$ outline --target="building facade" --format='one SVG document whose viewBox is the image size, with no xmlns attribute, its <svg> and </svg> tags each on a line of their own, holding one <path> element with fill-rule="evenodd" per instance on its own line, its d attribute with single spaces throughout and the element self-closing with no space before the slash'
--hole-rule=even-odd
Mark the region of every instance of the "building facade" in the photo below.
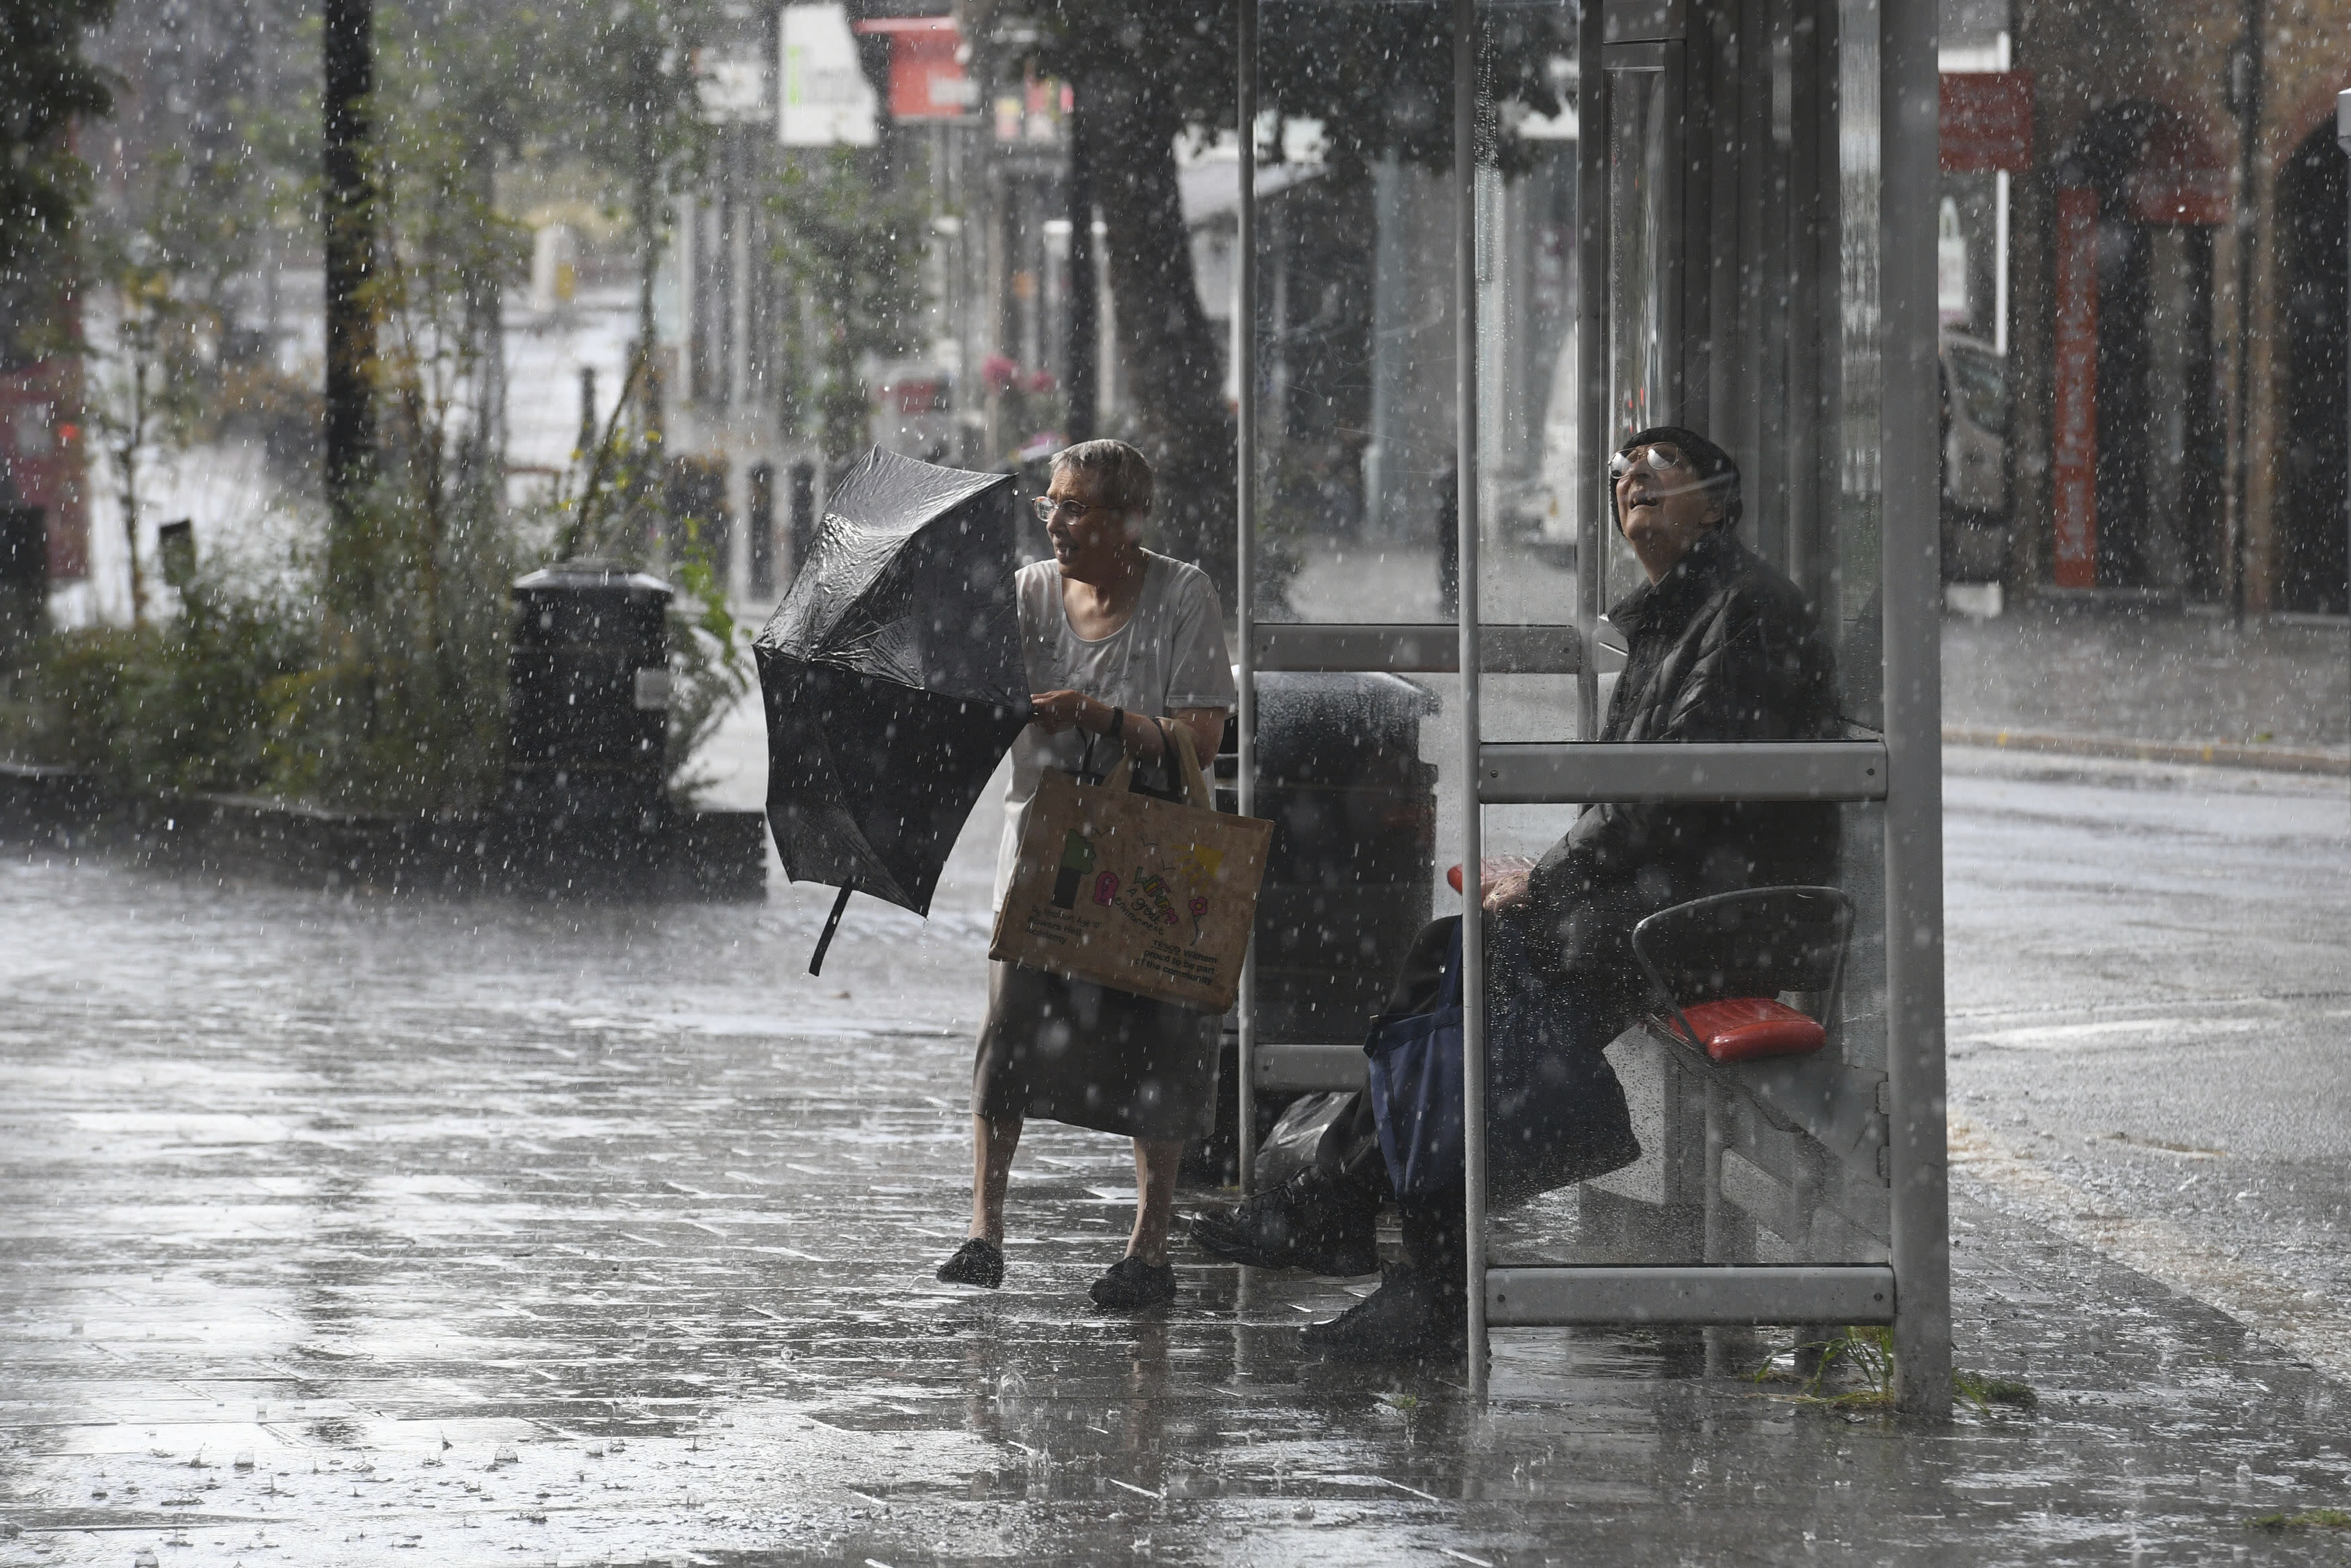
<svg viewBox="0 0 2351 1568">
<path fill-rule="evenodd" d="M 2007 23 L 2015 66 L 2031 82 L 2032 161 L 2015 177 L 2008 252 L 2011 496 L 2009 581 L 2022 591 L 2179 602 L 2264 613 L 2343 613 L 2346 607 L 2346 160 L 2334 142 L 2334 94 L 2351 84 L 2351 56 L 2327 43 L 2351 36 L 2351 6 L 2339 0 L 2014 0 Z"/>
</svg>

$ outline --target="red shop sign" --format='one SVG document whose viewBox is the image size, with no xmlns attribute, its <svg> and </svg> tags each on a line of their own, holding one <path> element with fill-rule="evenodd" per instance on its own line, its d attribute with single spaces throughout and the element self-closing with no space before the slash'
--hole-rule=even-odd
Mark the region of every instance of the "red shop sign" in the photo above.
<svg viewBox="0 0 2351 1568">
<path fill-rule="evenodd" d="M 970 114 L 975 100 L 974 87 L 960 60 L 964 42 L 954 19 L 947 16 L 872 18 L 856 23 L 855 29 L 860 34 L 886 36 L 890 47 L 889 113 L 897 121 L 958 120 Z"/>
</svg>

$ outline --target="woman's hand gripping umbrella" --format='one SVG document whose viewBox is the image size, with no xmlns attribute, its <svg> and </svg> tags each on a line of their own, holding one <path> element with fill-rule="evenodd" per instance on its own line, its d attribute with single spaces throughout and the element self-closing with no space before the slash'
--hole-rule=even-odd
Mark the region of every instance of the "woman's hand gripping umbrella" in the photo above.
<svg viewBox="0 0 2351 1568">
<path fill-rule="evenodd" d="M 1014 478 L 945 468 L 875 448 L 835 486 L 810 556 L 755 645 L 771 753 L 767 816 L 789 878 L 831 884 L 841 889 L 809 966 L 817 974 L 852 889 L 925 915 L 945 860 L 979 794 L 1031 714 L 1015 600 Z"/>
</svg>

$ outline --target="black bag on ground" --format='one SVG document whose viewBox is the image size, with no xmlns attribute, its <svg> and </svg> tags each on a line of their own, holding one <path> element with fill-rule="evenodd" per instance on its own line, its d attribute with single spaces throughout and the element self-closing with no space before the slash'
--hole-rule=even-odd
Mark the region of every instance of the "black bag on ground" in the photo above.
<svg viewBox="0 0 2351 1568">
<path fill-rule="evenodd" d="M 1346 1122 L 1359 1096 L 1353 1091 L 1331 1091 L 1303 1096 L 1286 1109 L 1266 1137 L 1257 1153 L 1254 1165 L 1255 1190 L 1269 1190 L 1310 1169 L 1335 1170 L 1343 1154 L 1340 1147 L 1350 1137 Z"/>
</svg>

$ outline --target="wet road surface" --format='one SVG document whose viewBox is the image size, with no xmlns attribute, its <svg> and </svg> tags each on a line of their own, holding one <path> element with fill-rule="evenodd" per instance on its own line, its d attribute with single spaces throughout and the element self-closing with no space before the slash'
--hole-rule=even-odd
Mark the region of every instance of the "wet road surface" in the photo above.
<svg viewBox="0 0 2351 1568">
<path fill-rule="evenodd" d="M 1954 751 L 1946 779 L 1951 1085 L 1960 1173 L 1992 1183 L 2024 1212 L 2231 1310 L 2351 1378 L 2351 792 L 2345 781 L 2209 768 L 2040 762 Z"/>
<path fill-rule="evenodd" d="M 102 863 L 0 862 L 0 1563 L 684 1562 L 1350 1563 L 2351 1562 L 2345 1531 L 2252 1529 L 2256 1516 L 2351 1504 L 2351 1390 L 2216 1312 L 2030 1221 L 1994 1185 L 1957 1209 L 1960 1364 L 2032 1385 L 2037 1414 L 1962 1413 L 1938 1432 L 1791 1401 L 1792 1387 L 1746 1377 L 1782 1342 L 1751 1334 L 1519 1330 L 1498 1335 L 1492 1406 L 1473 1410 L 1445 1366 L 1405 1373 L 1303 1360 L 1297 1325 L 1350 1303 L 1349 1282 L 1242 1272 L 1179 1250 L 1180 1302 L 1139 1321 L 1092 1313 L 1082 1288 L 1120 1251 L 1133 1178 L 1120 1144 L 1040 1125 L 1015 1169 L 1008 1286 L 994 1295 L 935 1286 L 927 1273 L 960 1236 L 968 1167 L 964 1099 L 985 939 L 985 846 L 964 846 L 928 924 L 861 902 L 820 982 L 801 973 L 826 898 L 780 887 L 768 907 L 643 909 L 342 899 L 264 888 L 200 888 Z"/>
</svg>

